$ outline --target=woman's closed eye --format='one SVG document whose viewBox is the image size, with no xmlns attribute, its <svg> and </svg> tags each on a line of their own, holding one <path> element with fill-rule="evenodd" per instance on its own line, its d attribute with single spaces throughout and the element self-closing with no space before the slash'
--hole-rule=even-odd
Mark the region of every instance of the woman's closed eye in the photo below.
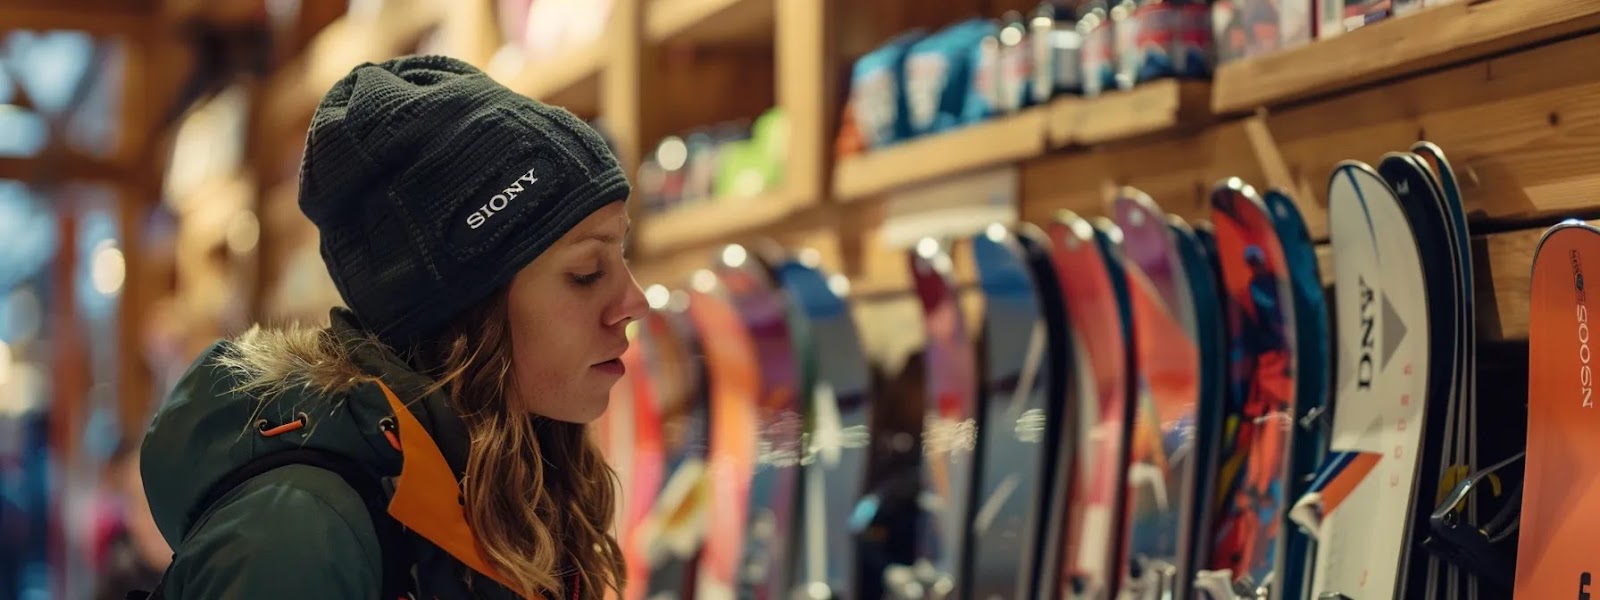
<svg viewBox="0 0 1600 600">
<path fill-rule="evenodd" d="M 605 271 L 598 270 L 591 273 L 585 274 L 575 274 L 571 275 L 572 282 L 580 286 L 588 286 L 597 282 L 605 275 Z"/>
</svg>

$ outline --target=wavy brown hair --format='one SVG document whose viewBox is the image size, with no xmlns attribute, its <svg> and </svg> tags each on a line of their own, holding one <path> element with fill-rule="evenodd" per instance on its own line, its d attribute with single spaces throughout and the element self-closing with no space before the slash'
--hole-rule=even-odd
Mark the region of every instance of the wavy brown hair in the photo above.
<svg viewBox="0 0 1600 600">
<path fill-rule="evenodd" d="M 508 290 L 502 290 L 456 318 L 439 336 L 413 350 L 414 361 L 436 379 L 435 390 L 444 390 L 465 423 L 471 438 L 464 485 L 466 518 L 488 558 L 521 595 L 531 598 L 566 589 L 576 571 L 582 598 L 603 598 L 608 588 L 620 595 L 626 580 L 621 549 L 612 531 L 618 482 L 616 476 L 584 425 L 554 421 L 517 409 L 512 337 L 508 323 Z"/>
</svg>

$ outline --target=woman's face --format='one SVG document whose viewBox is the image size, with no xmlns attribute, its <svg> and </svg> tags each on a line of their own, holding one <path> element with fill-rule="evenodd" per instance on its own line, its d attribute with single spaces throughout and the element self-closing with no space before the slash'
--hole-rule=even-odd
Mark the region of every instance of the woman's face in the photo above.
<svg viewBox="0 0 1600 600">
<path fill-rule="evenodd" d="M 624 259 L 623 244 L 629 225 L 624 203 L 616 202 L 592 214 L 517 274 L 511 284 L 508 310 L 516 385 L 516 397 L 525 410 L 551 419 L 573 423 L 587 423 L 599 417 L 607 406 L 610 389 L 625 373 L 619 358 L 628 347 L 625 328 L 629 322 L 642 318 L 649 308 Z"/>
</svg>

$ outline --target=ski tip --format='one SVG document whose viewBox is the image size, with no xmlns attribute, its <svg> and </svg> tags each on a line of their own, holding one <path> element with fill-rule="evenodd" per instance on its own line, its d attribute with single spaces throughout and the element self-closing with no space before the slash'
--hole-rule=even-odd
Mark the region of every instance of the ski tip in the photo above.
<svg viewBox="0 0 1600 600">
<path fill-rule="evenodd" d="M 1428 140 L 1419 140 L 1412 145 L 1410 149 L 1413 152 L 1425 152 L 1431 154 L 1443 160 L 1444 156 L 1444 152 L 1439 146 Z"/>
<path fill-rule="evenodd" d="M 1229 194 L 1236 194 L 1258 199 L 1259 195 L 1255 188 L 1241 178 L 1237 177 L 1227 177 L 1214 184 L 1211 197 L 1213 204 L 1221 197 L 1224 197 Z"/>
<path fill-rule="evenodd" d="M 1194 229 L 1188 221 L 1180 216 L 1175 214 L 1168 213 L 1163 216 L 1166 224 L 1171 228 L 1192 234 Z"/>
<path fill-rule="evenodd" d="M 1019 242 L 1028 243 L 1048 247 L 1048 237 L 1043 228 L 1033 223 L 1024 221 L 1013 225 L 1011 229 L 1012 233 Z"/>
<path fill-rule="evenodd" d="M 1093 240 L 1095 236 L 1094 229 L 1088 220 L 1074 211 L 1063 209 L 1058 211 L 1055 216 L 1055 223 L 1064 227 L 1079 240 L 1085 242 Z"/>
<path fill-rule="evenodd" d="M 1135 187 L 1129 186 L 1122 186 L 1117 189 L 1115 196 L 1112 200 L 1113 205 L 1120 203 L 1130 203 L 1139 207 L 1155 212 L 1160 212 L 1159 206 L 1150 195 Z"/>
<path fill-rule="evenodd" d="M 1379 176 L 1376 169 L 1371 165 L 1363 161 L 1352 159 L 1348 159 L 1337 162 L 1329 175 L 1329 183 L 1330 187 L 1341 178 L 1350 176 L 1356 173 L 1366 174 L 1375 177 Z"/>
<path fill-rule="evenodd" d="M 1537 257 L 1540 251 L 1548 240 L 1560 233 L 1570 230 L 1577 230 L 1600 235 L 1600 228 L 1590 222 L 1575 218 L 1568 218 L 1560 221 L 1543 232 L 1534 250 L 1534 256 Z"/>
<path fill-rule="evenodd" d="M 1123 242 L 1124 235 L 1121 227 L 1109 218 L 1101 216 L 1097 216 L 1090 219 L 1093 228 L 1098 235 L 1105 237 L 1109 243 L 1120 246 Z"/>
</svg>

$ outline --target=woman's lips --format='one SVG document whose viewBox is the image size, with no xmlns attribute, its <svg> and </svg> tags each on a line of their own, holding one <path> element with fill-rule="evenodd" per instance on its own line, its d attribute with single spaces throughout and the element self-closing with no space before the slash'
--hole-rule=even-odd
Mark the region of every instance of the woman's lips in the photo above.
<svg viewBox="0 0 1600 600">
<path fill-rule="evenodd" d="M 620 376 L 626 373 L 626 368 L 620 359 L 613 359 L 595 364 L 592 368 L 599 370 L 604 373 L 616 376 Z"/>
</svg>

